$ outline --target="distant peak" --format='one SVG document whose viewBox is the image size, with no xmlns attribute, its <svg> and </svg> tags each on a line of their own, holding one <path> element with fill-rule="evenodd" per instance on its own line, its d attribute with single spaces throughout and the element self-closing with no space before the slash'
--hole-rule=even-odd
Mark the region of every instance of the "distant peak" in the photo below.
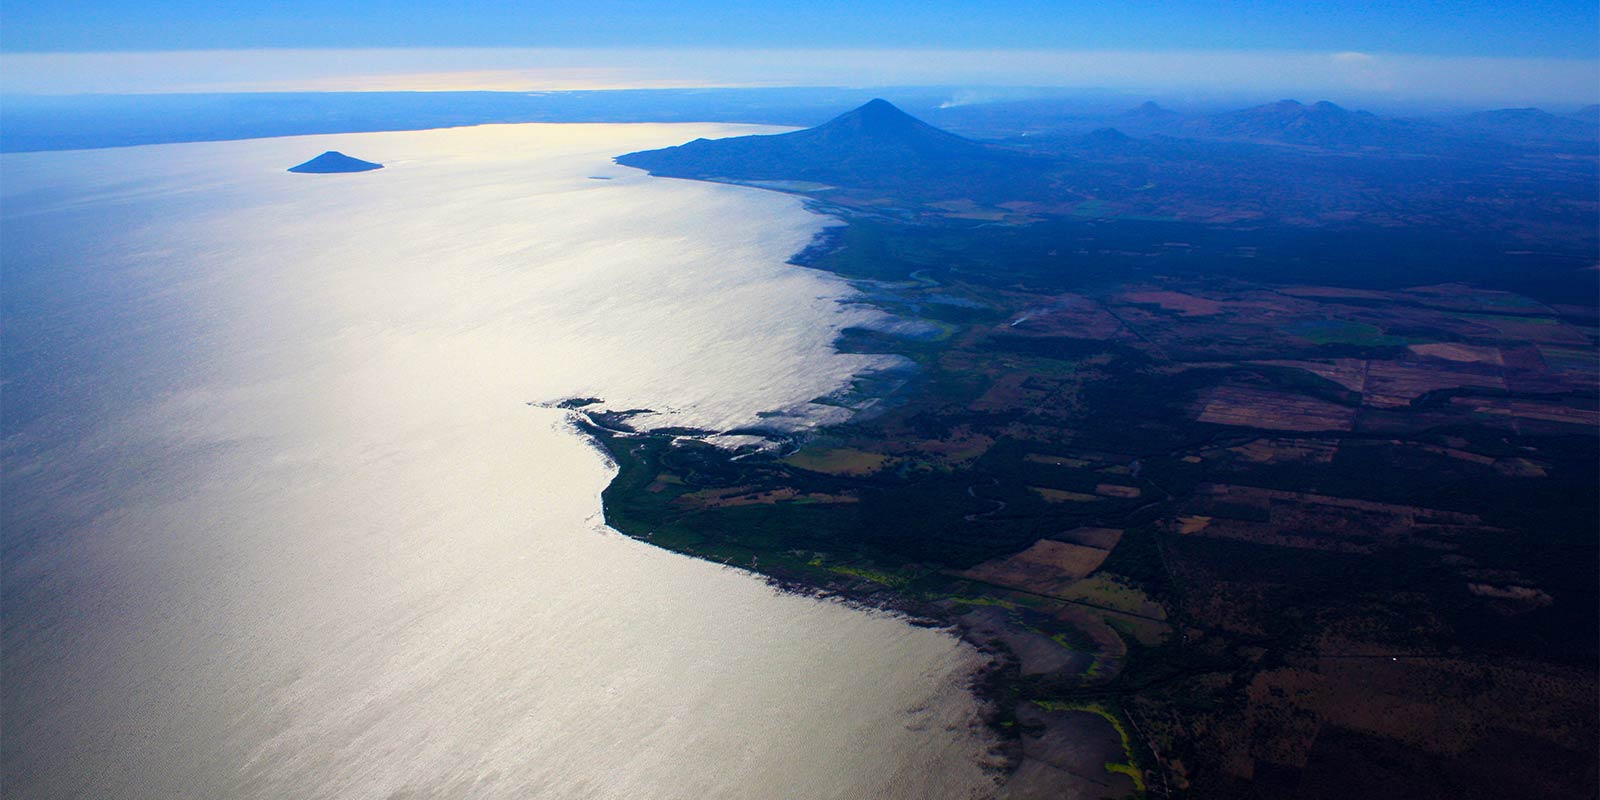
<svg viewBox="0 0 1600 800">
<path fill-rule="evenodd" d="M 881 122 L 894 121 L 915 121 L 915 118 L 906 113 L 890 102 L 880 98 L 869 101 L 844 115 L 845 117 L 856 116 L 865 120 Z"/>
<path fill-rule="evenodd" d="M 849 131 L 860 134 L 883 136 L 925 135 L 932 133 L 949 136 L 905 112 L 885 99 L 874 99 L 819 126 L 818 130 L 831 131 Z"/>
<path fill-rule="evenodd" d="M 1521 107 L 1494 110 L 1484 113 L 1508 117 L 1543 118 L 1555 116 L 1543 110 L 1535 107 Z"/>
<path fill-rule="evenodd" d="M 1294 99 L 1284 99 L 1247 110 L 1247 113 L 1297 117 L 1313 116 L 1324 117 L 1339 117 L 1352 112 L 1325 99 L 1308 105 Z"/>
<path fill-rule="evenodd" d="M 653 174 L 677 177 L 718 176 L 714 179 L 800 180 L 832 186 L 869 186 L 908 182 L 910 175 L 929 182 L 930 191 L 969 191 L 973 187 L 949 188 L 960 183 L 953 175 L 999 181 L 1015 179 L 1018 160 L 1028 158 L 1008 149 L 991 147 L 942 130 L 904 113 L 881 97 L 854 108 L 812 128 L 783 133 L 698 141 L 672 148 L 629 154 L 617 158 L 619 164 L 647 169 Z"/>
<path fill-rule="evenodd" d="M 1178 116 L 1178 113 L 1164 107 L 1152 100 L 1148 100 L 1122 114 L 1126 117 L 1159 118 Z"/>
<path fill-rule="evenodd" d="M 1132 137 L 1113 127 L 1103 127 L 1095 130 L 1085 135 L 1084 139 L 1090 143 L 1113 144 L 1127 143 L 1133 141 Z"/>
</svg>

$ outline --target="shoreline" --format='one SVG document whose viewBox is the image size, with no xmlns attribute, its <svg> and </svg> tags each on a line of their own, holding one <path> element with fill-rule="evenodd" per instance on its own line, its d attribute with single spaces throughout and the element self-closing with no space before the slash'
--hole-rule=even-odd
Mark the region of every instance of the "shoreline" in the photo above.
<svg viewBox="0 0 1600 800">
<path fill-rule="evenodd" d="M 890 615 L 910 626 L 944 632 L 972 649 L 981 662 L 964 675 L 964 690 L 980 703 L 980 721 L 1003 750 L 1015 749 L 1017 734 L 1002 712 L 1005 674 L 1017 665 L 1009 653 L 974 637 L 972 629 L 936 609 L 932 604 L 864 578 L 826 580 L 797 571 L 719 561 L 696 551 L 669 547 L 655 540 L 651 532 L 626 529 L 609 515 L 602 494 L 602 523 L 621 535 L 652 546 L 747 573 L 781 593 L 823 602 L 837 603 L 862 612 Z M 575 431 L 606 457 L 609 464 L 621 474 L 619 453 L 610 440 L 619 437 L 670 441 L 685 435 L 677 432 L 618 430 L 596 423 L 590 414 L 571 408 L 575 413 L 569 418 Z M 1007 753 L 1003 767 L 984 766 L 1008 774 L 1020 766 L 1020 758 Z M 615 486 L 616 477 L 606 490 Z"/>
<path fill-rule="evenodd" d="M 602 523 L 622 536 L 685 556 L 739 570 L 759 579 L 777 592 L 823 602 L 834 602 L 865 613 L 887 614 L 910 626 L 939 630 L 971 648 L 981 662 L 963 676 L 963 688 L 979 705 L 978 721 L 992 738 L 992 752 L 1000 763 L 989 763 L 980 755 L 979 766 L 999 777 L 997 788 L 1004 790 L 1012 780 L 1027 774 L 1027 780 L 1058 786 L 1053 776 L 1035 777 L 1058 769 L 1043 759 L 1027 753 L 1022 737 L 1084 727 L 1070 716 L 1094 718 L 1105 729 L 1080 731 L 1083 735 L 1104 741 L 1110 732 L 1123 756 L 1086 765 L 1129 777 L 1138 796 L 1145 796 L 1143 760 L 1148 744 L 1129 741 L 1122 726 L 1128 715 L 1111 696 L 1072 703 L 1032 696 L 1021 658 L 1002 639 L 993 637 L 995 630 L 963 619 L 971 614 L 960 601 L 950 608 L 951 599 L 920 597 L 868 577 L 824 573 L 818 570 L 785 569 L 780 558 L 761 562 L 759 555 L 744 563 L 659 541 L 651 530 L 642 530 L 615 517 L 605 497 L 618 487 L 627 454 L 615 445 L 618 439 L 667 443 L 686 437 L 682 432 L 618 431 L 593 423 L 585 412 L 568 417 L 574 429 L 606 458 L 618 472 L 602 494 Z M 982 604 L 979 598 L 962 598 Z M 1076 777 L 1062 788 L 1078 782 Z"/>
<path fill-rule="evenodd" d="M 622 509 L 622 497 L 653 490 L 637 481 L 639 468 L 654 469 L 651 455 L 639 456 L 640 449 L 656 453 L 682 448 L 706 448 L 706 458 L 733 463 L 749 457 L 784 458 L 866 416 L 884 413 L 883 400 L 902 391 L 917 392 L 918 380 L 895 384 L 852 409 L 847 419 L 790 432 L 744 429 L 723 432 L 675 427 L 639 430 L 626 421 L 650 409 L 590 410 L 604 401 L 596 397 L 571 398 L 548 405 L 566 410 L 571 426 L 605 456 L 616 472 L 600 498 L 603 524 L 622 535 L 673 552 L 745 571 L 782 593 L 844 604 L 862 611 L 891 614 L 909 625 L 943 631 L 971 649 L 982 661 L 965 677 L 963 687 L 979 704 L 979 720 L 991 737 L 999 763 L 981 765 L 996 774 L 1002 795 L 1013 780 L 1050 791 L 1082 791 L 1082 775 L 1059 775 L 1061 761 L 1079 761 L 1074 765 L 1091 774 L 1102 768 L 1111 782 L 1122 776 L 1134 795 L 1146 796 L 1147 761 L 1161 762 L 1145 741 L 1130 742 L 1124 726 L 1132 721 L 1113 697 L 1068 702 L 1055 698 L 1060 692 L 1039 692 L 1038 677 L 1024 674 L 1025 661 L 1007 640 L 1007 634 L 1032 635 L 1038 631 L 982 611 L 1018 607 L 1004 597 L 1017 593 L 1000 585 L 979 586 L 977 596 L 935 592 L 897 582 L 894 576 L 814 558 L 798 559 L 783 549 L 751 549 L 746 560 L 688 545 L 682 539 L 664 535 Z M 902 318 L 863 291 L 859 281 L 817 265 L 848 246 L 851 218 L 807 205 L 807 209 L 839 221 L 825 227 L 787 262 L 796 268 L 821 271 L 851 287 L 855 296 L 842 301 L 879 308 L 890 320 Z M 1115 755 L 1096 755 L 1083 762 L 1082 754 L 1064 755 L 1058 742 L 1043 756 L 1024 746 L 1025 735 L 1040 741 L 1053 732 L 1100 740 L 1084 750 L 1106 753 L 1108 741 L 1114 743 Z M 734 433 L 765 437 L 773 446 L 724 448 L 709 440 Z M 833 345 L 835 353 L 867 353 L 905 358 L 901 353 L 844 348 L 849 328 L 841 330 Z M 910 279 L 923 289 L 940 286 L 935 279 L 915 275 Z M 1106 654 L 1095 650 L 1090 664 L 1100 664 Z M 1058 633 L 1056 643 L 1071 650 L 1064 640 Z M 936 580 L 950 575 L 930 570 Z M 1105 782 L 1091 778 L 1090 782 L 1109 789 Z"/>
</svg>

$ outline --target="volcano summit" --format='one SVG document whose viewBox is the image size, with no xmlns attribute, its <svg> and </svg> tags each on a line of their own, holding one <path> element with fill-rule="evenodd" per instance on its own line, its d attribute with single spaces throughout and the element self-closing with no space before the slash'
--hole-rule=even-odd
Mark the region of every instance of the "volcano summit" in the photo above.
<svg viewBox="0 0 1600 800">
<path fill-rule="evenodd" d="M 655 175 L 729 182 L 801 181 L 877 191 L 901 197 L 971 197 L 996 193 L 1014 196 L 1036 177 L 1040 160 L 1015 150 L 973 141 L 939 129 L 909 115 L 884 99 L 875 99 L 821 125 L 784 134 L 743 136 L 716 140 L 698 139 L 676 147 L 627 154 L 616 159 L 619 164 L 644 169 Z"/>
</svg>

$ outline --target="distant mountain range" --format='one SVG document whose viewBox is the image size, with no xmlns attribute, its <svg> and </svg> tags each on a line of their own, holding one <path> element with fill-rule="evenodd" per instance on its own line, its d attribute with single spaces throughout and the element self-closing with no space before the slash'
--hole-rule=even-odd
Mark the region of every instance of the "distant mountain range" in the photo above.
<svg viewBox="0 0 1600 800">
<path fill-rule="evenodd" d="M 755 185 L 797 193 L 862 213 L 904 218 L 935 217 L 1021 223 L 1053 216 L 1245 223 L 1276 221 L 1298 225 L 1366 223 L 1391 226 L 1428 222 L 1461 230 L 1553 224 L 1592 234 L 1597 195 L 1594 159 L 1573 159 L 1572 153 L 1594 153 L 1593 126 L 1580 119 L 1526 111 L 1494 112 L 1439 123 L 1388 118 L 1323 102 L 1306 105 L 1292 99 L 1218 115 L 1186 116 L 1149 102 L 1109 119 L 1116 126 L 1018 137 L 1002 143 L 976 141 L 939 130 L 879 98 L 813 128 L 788 133 L 707 140 L 620 156 L 617 162 L 663 176 Z"/>
<path fill-rule="evenodd" d="M 1271 104 L 1189 120 L 1182 123 L 1182 132 L 1190 137 L 1283 143 L 1339 149 L 1402 145 L 1430 132 L 1419 123 L 1381 118 L 1368 112 L 1349 110 L 1327 101 L 1306 105 L 1294 100 L 1283 100 Z"/>
<path fill-rule="evenodd" d="M 1456 123 L 1464 129 L 1512 142 L 1533 140 L 1554 141 L 1593 142 L 1600 127 L 1600 111 L 1592 106 L 1571 116 L 1560 116 L 1535 108 L 1504 109 L 1476 113 L 1457 118 Z"/>
<path fill-rule="evenodd" d="M 1006 141 L 1032 148 L 1049 147 L 1065 142 L 1076 142 L 1086 133 L 1108 127 L 1138 137 L 1160 136 L 1201 141 L 1257 143 L 1337 151 L 1380 149 L 1416 153 L 1477 147 L 1498 149 L 1517 147 L 1587 153 L 1600 146 L 1600 109 L 1590 107 L 1569 115 L 1556 115 L 1537 109 L 1507 109 L 1425 119 L 1388 117 L 1344 108 L 1326 100 L 1308 104 L 1293 100 L 1283 100 L 1253 107 L 1210 114 L 1182 114 L 1149 101 L 1120 113 L 1083 116 Z"/>
</svg>

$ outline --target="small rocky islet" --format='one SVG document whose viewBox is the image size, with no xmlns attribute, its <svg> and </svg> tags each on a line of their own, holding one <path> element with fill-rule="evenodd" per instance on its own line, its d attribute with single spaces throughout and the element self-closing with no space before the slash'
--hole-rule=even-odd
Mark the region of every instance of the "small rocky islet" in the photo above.
<svg viewBox="0 0 1600 800">
<path fill-rule="evenodd" d="M 320 174 L 354 173 L 382 169 L 384 165 L 355 158 L 336 151 L 327 151 L 316 157 L 286 170 L 293 173 Z"/>
</svg>

